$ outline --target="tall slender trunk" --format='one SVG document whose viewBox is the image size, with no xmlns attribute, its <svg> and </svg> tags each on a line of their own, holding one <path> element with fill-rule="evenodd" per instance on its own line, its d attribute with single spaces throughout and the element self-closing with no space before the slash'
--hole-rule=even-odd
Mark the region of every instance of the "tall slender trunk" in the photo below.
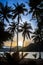
<svg viewBox="0 0 43 65">
<path fill-rule="evenodd" d="M 24 38 L 23 40 L 23 48 L 24 46 Z M 23 49 L 22 51 L 22 59 L 23 57 Z"/>
<path fill-rule="evenodd" d="M 19 23 L 19 13 L 18 15 L 18 19 L 17 30 L 17 53 L 18 51 L 18 35 Z"/>
<path fill-rule="evenodd" d="M 17 32 L 17 53 L 18 51 L 18 31 Z M 17 25 L 17 30 L 18 30 L 18 26 Z"/>
</svg>

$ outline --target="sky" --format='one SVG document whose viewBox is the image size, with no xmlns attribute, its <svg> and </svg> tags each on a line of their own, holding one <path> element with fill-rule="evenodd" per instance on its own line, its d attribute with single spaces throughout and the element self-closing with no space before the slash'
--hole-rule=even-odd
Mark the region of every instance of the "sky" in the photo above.
<svg viewBox="0 0 43 65">
<path fill-rule="evenodd" d="M 26 3 L 27 2 L 30 0 L 0 0 L 0 2 L 1 2 L 5 5 L 7 1 L 8 3 L 8 5 L 13 7 L 13 4 L 17 4 L 18 1 L 19 5 L 21 3 L 25 3 L 25 4 L 27 9 L 29 10 L 29 7 Z M 33 30 L 35 29 L 37 24 L 35 23 L 37 22 L 31 21 L 30 20 L 32 16 L 31 15 L 33 14 L 29 14 L 26 16 L 22 16 L 22 18 L 23 22 L 27 21 L 27 22 L 31 23 Z"/>
<path fill-rule="evenodd" d="M 17 4 L 18 1 L 19 5 L 21 3 L 25 3 L 25 4 L 27 9 L 29 9 L 29 7 L 26 3 L 27 2 L 30 0 L 0 0 L 0 2 L 1 2 L 5 5 L 7 1 L 8 3 L 8 5 L 13 7 L 13 4 Z M 31 23 L 33 30 L 35 29 L 37 24 L 36 23 L 36 22 L 32 20 L 31 22 L 30 20 L 32 16 L 32 14 L 28 14 L 27 16 L 23 16 L 22 14 L 22 20 L 23 22 L 28 21 L 26 22 Z M 20 38 L 22 37 L 20 36 L 19 34 Z M 11 20 L 10 19 L 10 21 L 11 21 Z"/>
</svg>

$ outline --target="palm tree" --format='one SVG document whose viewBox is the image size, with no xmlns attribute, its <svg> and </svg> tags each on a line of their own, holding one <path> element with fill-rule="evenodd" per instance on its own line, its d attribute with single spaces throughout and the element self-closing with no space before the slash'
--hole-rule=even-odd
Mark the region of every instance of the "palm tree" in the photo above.
<svg viewBox="0 0 43 65">
<path fill-rule="evenodd" d="M 40 11 L 38 10 L 42 10 L 37 6 L 41 4 L 42 0 L 37 0 L 39 1 L 34 0 L 30 0 L 28 4 L 30 6 L 30 10 L 29 13 L 32 13 L 32 19 L 36 19 L 37 17 L 37 21 L 40 15 Z M 34 4 L 35 4 L 35 5 L 34 6 Z"/>
<path fill-rule="evenodd" d="M 39 40 L 40 42 L 40 37 L 38 37 L 42 35 L 40 34 L 41 32 L 41 27 L 43 30 L 43 27 L 39 24 L 41 19 L 42 22 L 42 20 L 43 17 L 42 12 L 43 12 L 42 3 L 43 1 L 41 0 L 36 0 L 38 1 L 34 0 L 30 0 L 28 4 L 30 6 L 30 10 L 29 13 L 32 13 L 32 19 L 37 19 L 37 25 L 40 31 L 40 33 L 36 35 L 35 34 L 34 40 L 35 38 L 35 42 Z M 39 56 L 41 54 L 39 51 Z M 42 18 L 41 18 L 41 17 L 42 17 Z"/>
<path fill-rule="evenodd" d="M 37 42 L 39 46 L 38 51 L 41 51 L 40 50 L 40 44 L 42 40 L 41 35 L 41 33 L 40 29 L 36 29 L 34 33 L 33 34 L 32 39 L 33 37 L 34 43 L 36 43 L 37 45 Z M 41 53 L 39 52 L 39 59 L 41 59 Z"/>
<path fill-rule="evenodd" d="M 11 41 L 10 52 L 11 52 L 12 45 L 14 34 L 15 36 L 16 28 L 16 23 L 15 22 L 11 22 L 11 24 L 9 24 L 9 28 L 6 30 L 10 31 L 8 32 L 12 34 Z"/>
<path fill-rule="evenodd" d="M 34 31 L 32 37 L 35 43 L 38 43 L 40 40 L 40 30 L 36 29 L 35 28 L 35 33 Z"/>
<path fill-rule="evenodd" d="M 26 13 L 27 9 L 26 10 L 25 5 L 23 3 L 19 4 L 17 2 L 17 5 L 14 4 L 15 8 L 13 11 L 13 15 L 14 13 L 13 18 L 14 20 L 18 15 L 17 21 L 18 19 L 17 31 L 17 52 L 18 50 L 18 35 L 19 23 L 21 18 L 21 14 L 25 15 L 24 14 L 25 11 Z"/>
<path fill-rule="evenodd" d="M 43 7 L 42 9 L 43 4 L 42 3 L 43 1 L 41 0 L 35 1 L 37 0 L 30 0 L 28 4 L 30 6 L 30 10 L 29 13 L 32 13 L 32 19 L 36 19 L 37 21 L 37 25 L 39 28 L 43 26 L 39 25 L 39 23 L 42 23 L 43 17 Z M 34 6 L 34 4 L 35 4 L 35 5 Z"/>
<path fill-rule="evenodd" d="M 23 45 L 24 47 L 25 36 L 28 40 L 28 36 L 30 39 L 30 33 L 33 33 L 31 32 L 32 28 L 30 23 L 26 23 L 28 22 L 26 20 L 24 23 L 20 25 L 22 33 L 23 39 Z"/>
<path fill-rule="evenodd" d="M 5 19 L 8 23 L 9 22 L 8 18 L 12 18 L 12 16 L 10 12 L 12 11 L 11 8 L 10 6 L 9 8 L 7 1 L 5 7 L 0 1 L 0 19 L 3 20 L 3 23 Z"/>
<path fill-rule="evenodd" d="M 35 1 L 37 0 L 30 0 L 28 4 L 30 6 L 30 10 L 29 13 L 32 13 L 32 19 L 36 18 L 37 20 L 37 27 L 41 30 L 43 27 L 43 22 L 42 24 L 43 18 L 43 14 L 42 16 L 43 12 L 42 3 L 43 1 L 41 0 Z M 34 6 L 34 4 L 35 4 L 35 5 Z"/>
<path fill-rule="evenodd" d="M 24 22 L 24 24 L 21 24 L 20 27 L 21 27 L 20 32 L 22 31 L 23 41 L 23 48 L 24 46 L 25 36 L 28 40 L 28 36 L 30 39 L 30 33 L 33 33 L 29 30 L 32 30 L 31 24 L 29 23 L 26 22 L 28 21 Z M 22 52 L 22 59 L 23 57 L 23 50 Z"/>
</svg>

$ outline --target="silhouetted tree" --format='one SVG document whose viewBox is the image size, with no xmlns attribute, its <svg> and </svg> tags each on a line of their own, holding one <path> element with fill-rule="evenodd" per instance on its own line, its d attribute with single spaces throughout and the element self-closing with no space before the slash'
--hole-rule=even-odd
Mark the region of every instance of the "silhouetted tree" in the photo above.
<svg viewBox="0 0 43 65">
<path fill-rule="evenodd" d="M 14 20 L 18 15 L 17 21 L 18 19 L 17 31 L 17 52 L 18 50 L 18 35 L 19 23 L 21 18 L 21 14 L 25 15 L 24 14 L 25 11 L 26 13 L 27 9 L 26 10 L 25 5 L 23 3 L 19 4 L 17 2 L 17 5 L 14 4 L 15 8 L 13 11 L 13 15 L 14 13 L 13 18 Z"/>
<path fill-rule="evenodd" d="M 20 28 L 21 26 L 20 33 L 22 30 L 23 42 L 23 48 L 24 46 L 25 36 L 28 40 L 28 36 L 30 40 L 30 33 L 33 33 L 31 32 L 32 28 L 30 23 L 27 23 L 27 21 L 20 25 Z M 23 58 L 23 54 L 22 52 L 22 56 Z"/>
<path fill-rule="evenodd" d="M 34 32 L 32 37 L 34 41 L 34 43 L 39 44 L 39 49 L 37 50 L 40 51 L 40 44 L 42 40 L 41 36 L 41 32 L 40 29 L 36 29 L 35 32 Z M 41 53 L 39 51 L 39 56 L 41 59 L 41 54 L 40 56 Z"/>
<path fill-rule="evenodd" d="M 37 0 L 39 1 L 34 0 L 30 0 L 28 4 L 30 6 L 30 10 L 29 13 L 32 13 L 32 19 L 36 19 L 37 17 L 37 21 L 40 15 L 40 12 L 42 12 L 42 9 L 39 8 L 40 4 L 41 4 L 42 0 Z M 35 5 L 34 6 L 34 4 L 35 4 Z M 39 12 L 39 10 L 40 10 L 40 11 Z"/>
<path fill-rule="evenodd" d="M 43 6 L 42 2 L 43 2 L 42 0 L 37 0 L 39 1 L 34 0 L 30 0 L 28 4 L 29 4 L 30 8 L 29 14 L 30 13 L 32 13 L 32 19 L 37 19 L 37 25 L 38 29 L 34 39 L 35 42 L 38 42 L 38 40 L 40 44 L 40 38 L 42 38 L 42 35 L 41 35 L 43 31 L 40 31 L 43 29 L 43 25 L 41 26 L 43 18 L 42 20 L 43 16 L 43 13 L 42 15 L 43 10 L 42 6 Z M 39 55 L 41 54 L 39 51 Z M 40 25 L 40 23 L 41 23 L 41 24 Z M 38 33 L 38 31 L 39 31 L 39 32 Z M 42 56 L 40 56 L 40 57 L 41 57 Z"/>
<path fill-rule="evenodd" d="M 0 19 L 3 20 L 3 23 L 5 19 L 8 23 L 9 22 L 8 18 L 12 18 L 12 16 L 10 12 L 12 11 L 11 8 L 10 6 L 9 8 L 7 1 L 5 6 L 4 7 L 3 3 L 0 2 Z"/>
<path fill-rule="evenodd" d="M 32 28 L 32 27 L 30 23 L 27 23 L 27 21 L 25 22 L 24 23 L 20 25 L 22 33 L 23 39 L 23 45 L 24 47 L 25 36 L 28 40 L 28 36 L 30 40 L 30 33 L 33 33 L 31 32 Z"/>
<path fill-rule="evenodd" d="M 18 25 L 14 22 L 13 21 L 10 25 L 9 23 L 9 26 L 7 30 L 10 31 L 8 32 L 12 34 L 11 41 L 10 52 L 11 52 L 12 45 L 13 39 L 13 38 L 15 35 L 16 29 L 16 25 Z"/>
</svg>

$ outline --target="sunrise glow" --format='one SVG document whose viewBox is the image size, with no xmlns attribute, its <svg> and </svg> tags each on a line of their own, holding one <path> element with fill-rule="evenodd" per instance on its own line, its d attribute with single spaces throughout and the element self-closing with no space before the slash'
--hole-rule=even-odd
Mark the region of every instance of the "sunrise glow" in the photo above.
<svg viewBox="0 0 43 65">
<path fill-rule="evenodd" d="M 18 44 L 18 46 L 21 46 L 21 48 L 23 44 L 22 41 L 19 41 Z"/>
</svg>

